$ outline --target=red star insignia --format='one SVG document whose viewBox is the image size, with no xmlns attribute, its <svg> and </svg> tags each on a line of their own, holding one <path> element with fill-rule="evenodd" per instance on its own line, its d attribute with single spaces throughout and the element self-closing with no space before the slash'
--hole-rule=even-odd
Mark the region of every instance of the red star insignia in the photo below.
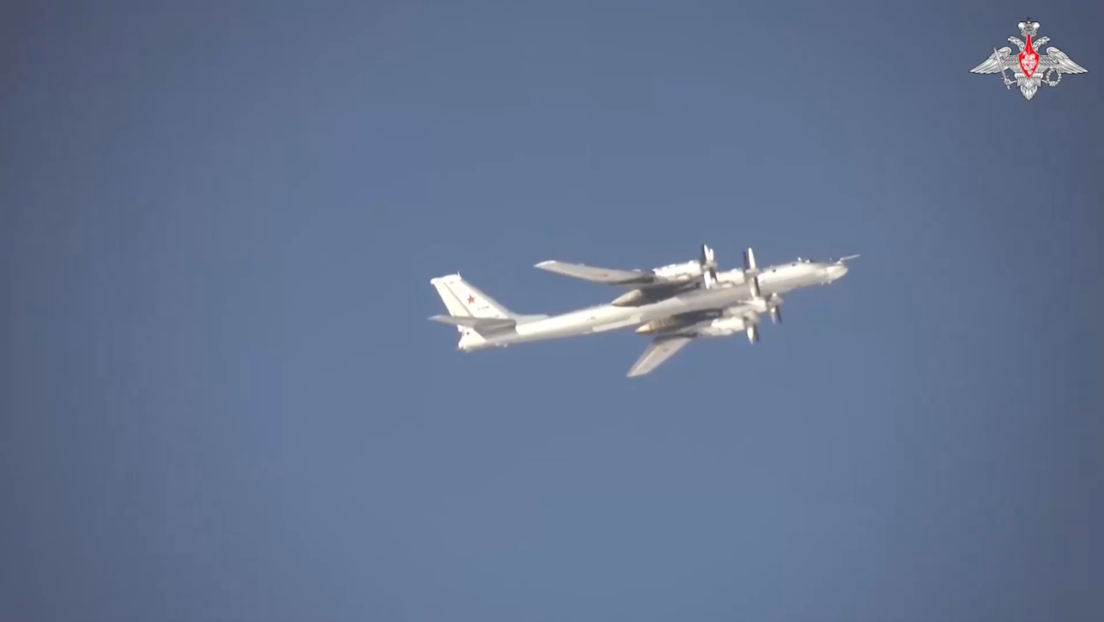
<svg viewBox="0 0 1104 622">
<path fill-rule="evenodd" d="M 475 301 L 475 300 L 474 296 L 469 295 L 468 299 L 467 297 L 467 301 L 469 304 L 473 304 Z"/>
</svg>

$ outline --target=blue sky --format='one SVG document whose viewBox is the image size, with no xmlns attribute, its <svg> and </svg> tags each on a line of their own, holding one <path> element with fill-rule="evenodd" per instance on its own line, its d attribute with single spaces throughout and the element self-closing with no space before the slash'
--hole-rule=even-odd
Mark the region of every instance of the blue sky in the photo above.
<svg viewBox="0 0 1104 622">
<path fill-rule="evenodd" d="M 728 3 L 239 3 L 96 7 L 29 4 L 4 20 L 0 256 L 4 270 L 0 354 L 0 618 L 16 620 L 946 620 L 1095 620 L 1104 616 L 1098 577 L 1104 549 L 1101 251 L 1100 7 L 1091 2 L 1049 2 L 1046 13 L 1005 3 L 732 5 Z M 532 269 L 545 258 L 631 268 L 693 259 L 707 241 L 727 268 L 751 245 L 762 263 L 862 253 L 845 280 L 788 298 L 785 326 L 767 326 L 755 348 L 741 338 L 693 344 L 648 378 L 623 378 L 648 341 L 629 332 L 473 354 L 455 352 L 456 331 L 425 321 L 444 310 L 428 279 L 456 271 L 515 311 L 552 314 L 610 299 L 612 291 Z M 1088 71 L 1026 101 L 994 77 L 968 74 L 1027 17 Z"/>
</svg>

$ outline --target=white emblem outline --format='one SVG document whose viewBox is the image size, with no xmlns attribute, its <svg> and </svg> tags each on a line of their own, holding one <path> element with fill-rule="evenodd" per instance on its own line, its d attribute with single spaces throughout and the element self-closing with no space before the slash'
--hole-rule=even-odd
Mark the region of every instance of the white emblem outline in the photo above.
<svg viewBox="0 0 1104 622">
<path fill-rule="evenodd" d="M 976 74 L 989 74 L 1000 73 L 1007 90 L 1014 84 L 1018 86 L 1021 93 L 1027 100 L 1031 100 L 1043 83 L 1053 88 L 1060 83 L 1063 74 L 1074 74 L 1087 73 L 1087 70 L 1076 63 L 1060 49 L 1052 46 L 1048 47 L 1045 55 L 1040 53 L 1042 46 L 1049 43 L 1050 38 L 1046 36 L 1031 41 L 1038 31 L 1040 24 L 1029 19 L 1017 24 L 1021 34 L 1026 38 L 1026 42 L 1016 37 L 1008 37 L 1008 41 L 1016 45 L 1022 54 L 1033 51 L 1037 60 L 1030 76 L 1025 74 L 1018 55 L 1011 54 L 1012 48 L 1007 46 L 994 50 L 988 59 L 969 71 Z M 1005 71 L 1012 71 L 1014 80 L 1007 79 Z"/>
</svg>

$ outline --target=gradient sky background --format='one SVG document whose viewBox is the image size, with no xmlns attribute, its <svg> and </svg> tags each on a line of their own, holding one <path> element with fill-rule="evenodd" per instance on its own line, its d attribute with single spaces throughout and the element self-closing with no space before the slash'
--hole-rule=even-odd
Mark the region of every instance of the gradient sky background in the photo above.
<svg viewBox="0 0 1104 622">
<path fill-rule="evenodd" d="M 933 621 L 1104 620 L 1104 364 L 1102 270 L 1104 6 L 1088 1 L 1028 5 L 1005 2 L 935 3 L 299 3 L 9 3 L 1 12 L 0 314 L 0 619 L 15 621 L 574 621 L 711 620 Z M 613 291 L 533 270 L 534 262 L 554 258 L 629 269 L 692 259 L 708 241 L 728 268 L 750 244 L 764 263 L 862 253 L 844 281 L 789 297 L 785 326 L 768 325 L 754 348 L 743 337 L 693 344 L 647 379 L 623 378 L 647 341 L 629 332 L 466 355 L 455 352 L 456 331 L 425 320 L 444 310 L 428 279 L 456 271 L 518 312 L 559 312 L 611 299 Z M 1028 16 L 1088 72 L 1026 101 L 994 77 L 968 74 Z"/>
</svg>

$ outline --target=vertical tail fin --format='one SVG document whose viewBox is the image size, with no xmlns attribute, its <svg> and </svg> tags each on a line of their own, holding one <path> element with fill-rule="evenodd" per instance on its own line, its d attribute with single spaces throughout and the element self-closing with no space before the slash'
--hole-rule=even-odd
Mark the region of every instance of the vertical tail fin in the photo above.
<svg viewBox="0 0 1104 622">
<path fill-rule="evenodd" d="M 458 274 L 431 279 L 431 283 L 437 291 L 448 311 L 450 316 L 472 318 L 486 320 L 510 320 L 519 317 L 489 297 L 477 288 L 464 281 Z M 475 349 L 486 343 L 485 338 L 472 327 L 457 324 L 457 330 L 462 334 L 458 346 L 462 350 Z"/>
<path fill-rule="evenodd" d="M 447 276 L 432 279 L 431 283 L 437 291 L 451 316 L 456 316 L 467 317 L 471 315 L 466 308 L 447 286 L 445 282 L 453 276 Z"/>
<path fill-rule="evenodd" d="M 448 309 L 450 315 L 457 316 L 468 316 L 478 318 L 509 319 L 515 317 L 513 313 L 492 299 L 477 288 L 463 280 L 459 275 L 455 274 L 436 278 L 431 281 Z"/>
</svg>

